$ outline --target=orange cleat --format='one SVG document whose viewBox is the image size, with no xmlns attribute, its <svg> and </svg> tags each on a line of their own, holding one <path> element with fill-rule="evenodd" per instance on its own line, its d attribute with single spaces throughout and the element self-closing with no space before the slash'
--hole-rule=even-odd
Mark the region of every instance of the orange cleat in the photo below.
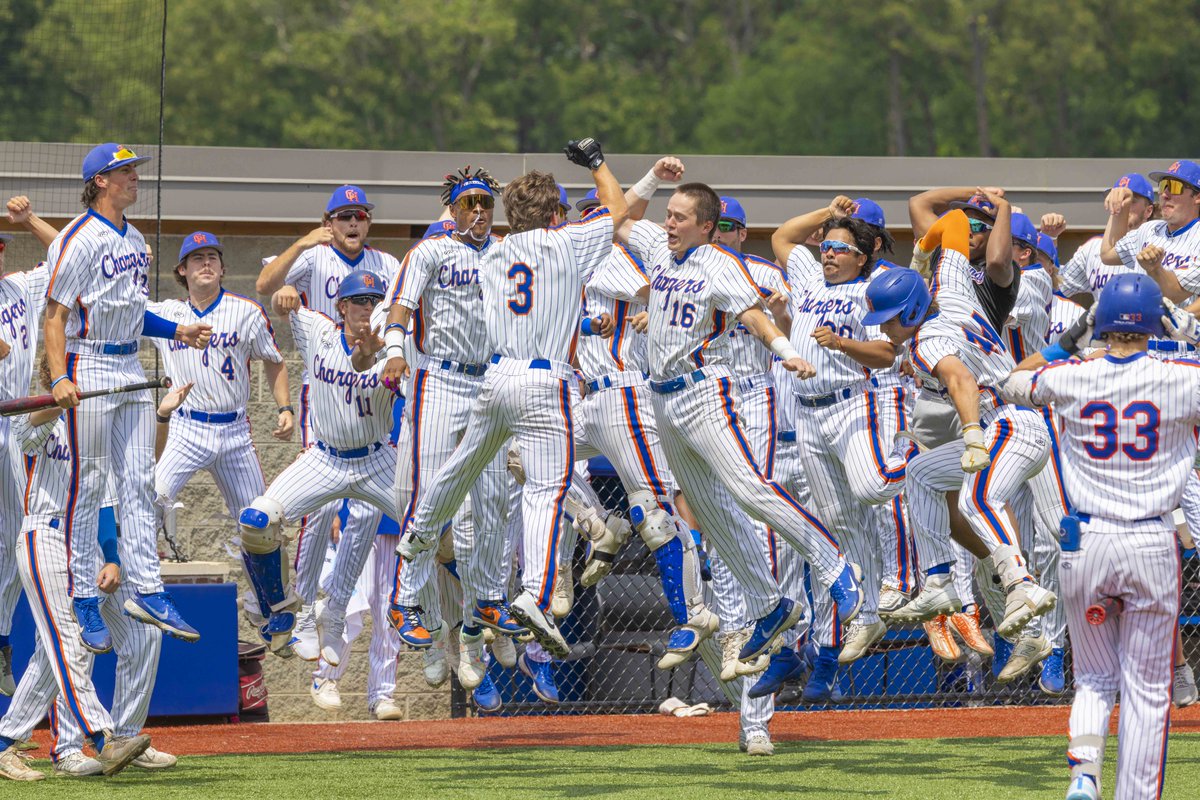
<svg viewBox="0 0 1200 800">
<path fill-rule="evenodd" d="M 990 657 L 994 655 L 993 648 L 984 635 L 981 628 L 979 607 L 975 606 L 972 611 L 956 613 L 950 616 L 949 621 L 953 630 L 967 647 L 979 654 Z"/>
<path fill-rule="evenodd" d="M 949 629 L 947 616 L 941 615 L 927 622 L 923 623 L 931 648 L 936 655 L 948 662 L 958 662 L 964 657 Z"/>
</svg>

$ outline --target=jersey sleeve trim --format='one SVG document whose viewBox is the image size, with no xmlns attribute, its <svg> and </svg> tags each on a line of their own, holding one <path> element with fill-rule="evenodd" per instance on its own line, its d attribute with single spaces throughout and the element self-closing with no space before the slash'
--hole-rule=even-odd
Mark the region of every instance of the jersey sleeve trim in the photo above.
<svg viewBox="0 0 1200 800">
<path fill-rule="evenodd" d="M 65 235 L 61 244 L 58 257 L 55 261 L 46 290 L 47 296 L 49 296 L 53 290 L 58 271 L 66 256 L 68 249 L 74 238 L 87 224 L 93 218 L 85 214 L 77 220 Z"/>
</svg>

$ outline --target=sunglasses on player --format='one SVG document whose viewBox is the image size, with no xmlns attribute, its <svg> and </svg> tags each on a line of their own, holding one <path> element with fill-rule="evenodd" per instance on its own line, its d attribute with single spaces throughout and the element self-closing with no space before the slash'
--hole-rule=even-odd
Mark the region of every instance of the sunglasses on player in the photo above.
<svg viewBox="0 0 1200 800">
<path fill-rule="evenodd" d="M 717 222 L 717 229 L 721 232 L 726 233 L 745 227 L 735 221 L 722 219 Z"/>
<path fill-rule="evenodd" d="M 826 240 L 821 242 L 819 248 L 821 253 L 825 254 L 832 251 L 835 255 L 842 255 L 850 253 L 863 254 L 861 250 L 854 245 L 847 243 L 834 240 Z"/>
<path fill-rule="evenodd" d="M 362 222 L 370 219 L 371 217 L 367 211 L 359 209 L 360 210 L 348 210 L 340 211 L 332 215 L 332 219 L 344 222 L 355 220 Z"/>
<path fill-rule="evenodd" d="M 1159 194 L 1179 195 L 1183 193 L 1184 189 L 1192 189 L 1193 193 L 1197 191 L 1194 187 L 1178 179 L 1169 178 L 1165 178 L 1159 181 Z"/>
<path fill-rule="evenodd" d="M 992 226 L 978 219 L 970 219 L 970 227 L 971 233 L 984 233 L 992 231 Z"/>
<path fill-rule="evenodd" d="M 358 295 L 347 299 L 351 304 L 359 306 L 374 306 L 380 302 L 382 298 L 378 296 L 370 295 Z"/>
<path fill-rule="evenodd" d="M 486 194 L 476 194 L 472 195 L 464 195 L 458 198 L 454 203 L 460 210 L 469 211 L 476 208 L 493 209 L 495 204 L 495 200 L 493 196 Z"/>
</svg>

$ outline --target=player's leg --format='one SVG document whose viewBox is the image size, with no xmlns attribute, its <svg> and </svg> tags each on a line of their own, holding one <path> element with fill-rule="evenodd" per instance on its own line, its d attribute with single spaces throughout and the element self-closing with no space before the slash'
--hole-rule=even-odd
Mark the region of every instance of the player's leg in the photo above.
<svg viewBox="0 0 1200 800">
<path fill-rule="evenodd" d="M 72 465 L 70 482 L 78 488 L 64 515 L 65 534 L 70 560 L 70 573 L 68 577 L 68 593 L 77 600 L 96 598 L 98 594 L 96 582 L 101 555 L 95 534 L 98 524 L 98 515 L 107 487 L 108 477 L 111 470 L 110 457 L 116 403 L 111 397 L 98 397 L 66 411 L 67 435 L 71 442 Z M 92 364 L 93 357 L 68 354 L 68 373 L 72 380 L 100 383 L 96 376 L 98 368 Z"/>
<path fill-rule="evenodd" d="M 369 599 L 372 623 L 372 633 L 368 655 L 368 673 L 367 686 L 368 702 L 374 709 L 377 718 L 383 719 L 392 716 L 381 714 L 380 705 L 388 701 L 392 701 L 395 690 L 397 661 L 401 645 L 398 635 L 388 623 L 388 597 L 391 590 L 394 571 L 395 548 L 399 540 L 399 534 L 380 534 L 375 536 L 373 547 L 373 557 L 369 565 L 371 569 L 371 589 Z"/>
<path fill-rule="evenodd" d="M 879 606 L 882 613 L 892 612 L 908 601 L 915 586 L 914 557 L 912 550 L 912 539 L 904 496 L 899 495 L 888 502 L 871 508 L 869 518 L 875 529 L 883 564 Z"/>
<path fill-rule="evenodd" d="M 896 388 L 890 391 L 867 392 L 824 409 L 814 409 L 825 430 L 839 434 L 835 448 L 846 467 L 850 490 L 858 502 L 869 505 L 879 505 L 892 499 L 903 489 L 906 466 L 913 449 L 912 443 L 904 440 L 896 441 L 896 434 L 906 428 L 903 389 Z M 839 417 L 844 423 L 839 427 L 835 424 Z M 801 417 L 815 415 L 802 413 L 807 409 L 801 409 Z"/>
<path fill-rule="evenodd" d="M 504 560 L 507 552 L 511 556 L 508 535 L 508 522 L 510 510 L 510 486 L 512 480 L 507 467 L 507 449 L 502 446 L 481 472 L 469 492 L 472 547 L 456 559 L 464 595 L 464 616 L 476 625 L 484 625 L 500 632 L 516 633 L 521 629 L 508 608 L 506 585 L 501 577 L 508 574 Z M 573 551 L 574 535 L 573 527 L 563 526 L 564 537 L 569 536 Z M 460 552 L 457 533 L 455 539 L 456 554 Z"/>
<path fill-rule="evenodd" d="M 136 593 L 130 584 L 124 583 L 101 606 L 101 612 L 112 633 L 117 662 L 111 713 L 114 723 L 114 733 L 119 736 L 134 737 L 141 733 L 144 728 L 156 680 L 161 650 L 163 632 L 156 627 L 142 624 L 122 613 L 123 603 Z M 169 768 L 176 763 L 176 756 L 147 747 L 147 751 L 133 761 L 134 766 L 152 769 Z"/>
<path fill-rule="evenodd" d="M 47 652 L 40 639 L 36 637 L 34 650 L 9 703 L 7 711 L 0 721 L 0 751 L 12 746 L 16 742 L 28 739 L 37 724 L 41 722 L 52 709 L 59 695 L 54 672 L 50 664 Z M 82 733 L 75 735 L 78 740 L 77 750 L 82 746 Z M 55 758 L 58 751 L 54 750 L 50 755 Z"/>
<path fill-rule="evenodd" d="M 13 616 L 22 589 L 17 569 L 16 540 L 20 530 L 23 513 L 23 501 L 21 489 L 24 484 L 24 477 L 21 469 L 22 455 L 19 448 L 9 440 L 9 417 L 0 418 L 0 497 L 0 648 L 8 647 L 8 638 L 11 632 Z M 0 676 L 0 683 L 11 679 L 11 673 L 6 676 Z M 4 693 L 12 693 L 11 685 Z"/>
</svg>

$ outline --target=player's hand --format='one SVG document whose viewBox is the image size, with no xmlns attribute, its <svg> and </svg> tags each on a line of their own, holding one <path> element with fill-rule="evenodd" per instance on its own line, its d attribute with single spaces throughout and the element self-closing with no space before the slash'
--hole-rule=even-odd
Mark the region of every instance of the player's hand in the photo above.
<svg viewBox="0 0 1200 800">
<path fill-rule="evenodd" d="M 403 381 L 407 379 L 411 373 L 410 367 L 404 358 L 400 356 L 396 356 L 388 359 L 385 363 L 384 369 L 381 375 L 382 384 L 393 391 L 400 391 Z"/>
<path fill-rule="evenodd" d="M 1090 343 L 1093 337 L 1096 311 L 1096 304 L 1093 304 L 1086 313 L 1080 314 L 1078 318 L 1070 325 L 1066 329 L 1059 339 L 1059 345 L 1073 356 Z"/>
<path fill-rule="evenodd" d="M 781 362 L 784 368 L 794 373 L 801 380 L 808 379 L 816 375 L 816 371 L 812 364 L 800 357 L 794 357 Z"/>
<path fill-rule="evenodd" d="M 606 312 L 593 319 L 593 330 L 603 338 L 609 338 L 615 333 L 615 321 L 611 314 Z"/>
<path fill-rule="evenodd" d="M 1008 203 L 1003 189 L 999 187 L 977 187 L 976 193 L 990 202 L 998 209 L 1003 205 Z"/>
<path fill-rule="evenodd" d="M 312 230 L 296 241 L 298 245 L 305 249 L 332 243 L 333 239 L 333 232 L 331 227 L 322 226 Z"/>
<path fill-rule="evenodd" d="M 7 200 L 7 215 L 10 222 L 16 224 L 22 224 L 26 222 L 32 214 L 32 204 L 28 197 L 24 196 L 16 196 Z"/>
<path fill-rule="evenodd" d="M 1040 225 L 1040 231 L 1053 239 L 1057 239 L 1067 228 L 1067 222 L 1065 218 L 1062 214 L 1052 212 L 1043 215 Z"/>
<path fill-rule="evenodd" d="M 604 163 L 604 157 L 600 143 L 589 137 L 579 140 L 570 140 L 563 151 L 569 161 L 580 166 L 595 170 Z"/>
<path fill-rule="evenodd" d="M 986 445 L 984 435 L 979 423 L 964 425 L 963 430 L 963 440 L 966 447 L 960 461 L 961 469 L 967 473 L 975 473 L 987 468 L 991 462 L 991 457 Z"/>
<path fill-rule="evenodd" d="M 357 337 L 353 339 L 351 355 L 352 361 L 356 352 L 361 355 L 369 358 L 373 357 L 384 348 L 385 344 L 383 339 L 379 334 L 380 330 L 380 326 L 376 326 L 363 337 Z"/>
<path fill-rule="evenodd" d="M 765 301 L 768 309 L 775 318 L 777 320 L 786 315 L 790 298 L 787 293 L 777 289 L 772 291 Z"/>
<path fill-rule="evenodd" d="M 630 323 L 636 332 L 644 334 L 648 329 L 648 313 L 646 310 L 634 315 L 630 318 Z"/>
<path fill-rule="evenodd" d="M 1139 266 L 1148 274 L 1152 274 L 1162 268 L 1162 262 L 1165 252 L 1162 248 L 1156 245 L 1148 245 L 1139 252 L 1136 258 Z"/>
<path fill-rule="evenodd" d="M 0 360 L 6 359 L 9 355 L 11 351 L 10 345 L 4 340 L 0 338 Z"/>
<path fill-rule="evenodd" d="M 844 195 L 837 195 L 827 208 L 832 219 L 838 220 L 846 217 L 853 213 L 855 206 L 854 200 Z"/>
<path fill-rule="evenodd" d="M 1171 339 L 1195 345 L 1200 341 L 1200 321 L 1185 309 L 1179 307 L 1168 299 L 1164 297 L 1163 302 L 1167 312 L 1162 318 L 1162 323 L 1165 331 Z"/>
<path fill-rule="evenodd" d="M 823 348 L 841 352 L 843 349 L 842 342 L 842 338 L 834 333 L 833 329 L 825 325 L 821 325 L 816 328 L 810 336 Z"/>
<path fill-rule="evenodd" d="M 1134 196 L 1132 191 L 1127 187 L 1117 187 L 1110 190 L 1105 198 L 1104 205 L 1107 212 L 1113 216 L 1119 216 L 1127 214 L 1132 204 Z"/>
<path fill-rule="evenodd" d="M 60 408 L 67 409 L 78 406 L 80 401 L 78 389 L 69 378 L 60 381 L 53 387 L 52 394 L 56 403 Z"/>
<path fill-rule="evenodd" d="M 276 427 L 271 434 L 277 439 L 281 441 L 288 441 L 292 438 L 294 427 L 294 416 L 293 412 L 285 410 L 278 415 Z"/>
<path fill-rule="evenodd" d="M 120 586 L 121 578 L 120 567 L 112 563 L 105 563 L 97 577 L 97 586 L 99 590 L 108 594 L 114 593 Z"/>
<path fill-rule="evenodd" d="M 660 158 L 653 167 L 653 174 L 662 181 L 677 182 L 681 180 L 685 171 L 684 163 L 676 157 L 671 156 Z"/>
<path fill-rule="evenodd" d="M 187 325 L 179 325 L 176 332 L 175 339 L 184 343 L 194 349 L 202 350 L 206 348 L 212 337 L 213 331 L 212 326 L 205 323 L 195 323 Z"/>
<path fill-rule="evenodd" d="M 271 300 L 272 307 L 279 315 L 285 315 L 298 310 L 301 306 L 301 300 L 298 291 L 294 286 L 289 285 L 285 285 L 274 293 Z"/>
<path fill-rule="evenodd" d="M 168 417 L 175 411 L 180 408 L 194 386 L 193 382 L 189 382 L 181 386 L 174 387 L 164 395 L 159 404 L 157 411 L 158 415 L 164 417 Z"/>
<path fill-rule="evenodd" d="M 331 525 L 331 540 L 334 545 L 340 544 L 341 524 L 340 517 L 335 515 Z"/>
</svg>

